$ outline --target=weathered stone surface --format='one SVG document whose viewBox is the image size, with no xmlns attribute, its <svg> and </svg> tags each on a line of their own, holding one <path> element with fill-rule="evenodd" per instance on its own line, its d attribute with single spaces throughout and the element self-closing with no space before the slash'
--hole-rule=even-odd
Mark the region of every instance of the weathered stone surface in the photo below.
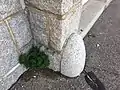
<svg viewBox="0 0 120 90">
<path fill-rule="evenodd" d="M 51 47 L 55 49 L 56 50 L 60 50 L 58 51 L 62 50 L 63 45 L 65 41 L 70 35 L 78 30 L 80 18 L 81 12 L 81 3 L 76 3 L 78 4 L 73 4 L 74 8 L 73 6 L 72 9 L 67 12 L 69 13 L 67 13 L 61 17 L 58 15 L 52 14 L 48 12 L 39 10 L 36 10 L 32 8 L 32 10 L 29 6 L 28 8 L 30 12 L 30 16 L 29 17 L 31 24 L 32 30 L 34 35 L 33 35 L 35 40 L 37 41 L 35 42 L 41 42 L 43 45 Z M 36 6 L 38 6 L 42 5 L 40 4 L 38 5 Z M 54 4 L 53 5 L 54 7 Z"/>
<path fill-rule="evenodd" d="M 49 32 L 47 28 L 48 26 L 47 25 L 48 21 L 47 23 L 47 18 L 44 13 L 35 11 L 34 10 L 30 10 L 32 11 L 29 11 L 29 15 L 28 16 L 30 20 L 28 21 L 30 21 L 30 25 L 33 35 L 33 37 L 35 41 L 35 43 L 39 44 L 40 43 L 46 46 L 48 46 L 49 38 Z"/>
<path fill-rule="evenodd" d="M 0 78 L 1 78 L 8 72 L 18 63 L 18 59 L 19 55 L 16 51 L 16 47 L 13 42 L 9 31 L 8 32 L 8 28 L 6 24 L 7 23 L 2 22 L 1 24 L 0 22 Z M 28 44 L 31 40 L 31 35 L 28 22 L 26 17 L 24 13 L 25 12 L 20 12 L 22 13 L 19 13 L 12 17 L 10 18 L 12 19 L 8 20 L 9 25 L 11 29 L 12 30 L 18 46 L 19 51 L 21 48 L 22 52 L 25 52 L 26 51 L 24 46 Z M 26 49 L 28 49 L 31 47 L 27 47 Z"/>
<path fill-rule="evenodd" d="M 31 47 L 32 43 L 32 37 L 29 26 L 28 20 L 26 16 L 24 11 L 21 9 L 23 9 L 22 6 L 24 5 L 21 5 L 20 0 L 1 0 L 0 3 L 0 90 L 7 90 L 16 80 L 17 82 L 18 77 L 26 70 L 18 64 L 18 60 L 20 53 L 20 52 L 18 54 L 18 51 L 25 52 Z"/>
<path fill-rule="evenodd" d="M 60 66 L 61 58 L 61 54 L 56 52 L 54 53 L 48 53 L 49 58 L 50 62 L 49 68 L 55 71 L 60 71 L 61 64 Z"/>
<path fill-rule="evenodd" d="M 45 52 L 46 55 L 48 55 L 50 62 L 49 68 L 55 71 L 60 71 L 60 67 L 61 57 L 61 53 L 59 53 L 49 49 L 45 49 L 47 48 L 43 46 L 40 48 L 40 50 Z"/>
<path fill-rule="evenodd" d="M 77 6 L 73 8 L 73 11 L 69 11 L 71 12 L 67 15 L 66 16 L 64 20 L 51 19 L 52 17 L 49 16 L 51 20 L 52 22 L 50 26 L 50 30 L 49 28 L 50 34 L 49 33 L 50 37 L 49 35 L 50 38 L 50 44 L 54 49 L 58 50 L 62 50 L 62 48 L 66 39 L 73 33 L 74 33 L 78 30 L 79 24 L 81 13 L 81 4 L 77 4 L 79 5 L 75 5 Z"/>
<path fill-rule="evenodd" d="M 22 74 L 24 74 L 22 73 L 26 71 L 26 69 L 25 68 L 19 65 L 10 75 L 4 78 L 0 81 L 0 90 L 8 90 L 11 86 L 11 85 L 15 83 L 20 76 Z"/>
<path fill-rule="evenodd" d="M 22 7 L 20 3 L 20 0 L 0 0 L 0 20 L 1 20 L 12 14 L 17 12 L 23 9 L 22 8 Z"/>
<path fill-rule="evenodd" d="M 73 34 L 73 36 L 72 34 L 70 38 L 69 38 L 65 48 L 63 50 L 61 62 L 61 72 L 62 74 L 67 76 L 70 77 L 77 77 L 75 76 L 81 75 L 79 74 L 83 71 L 85 63 L 85 59 L 86 55 L 85 48 L 83 40 L 81 36 L 77 34 Z"/>
<path fill-rule="evenodd" d="M 18 13 L 18 14 L 13 16 L 11 20 L 10 19 L 9 23 L 11 27 L 12 29 L 13 27 L 13 31 L 18 44 L 19 48 L 21 48 L 28 43 L 29 43 L 32 38 L 31 32 L 29 26 L 28 20 L 24 12 L 20 12 L 22 13 Z"/>
<path fill-rule="evenodd" d="M 13 68 L 13 65 L 14 67 L 17 63 L 18 55 L 15 49 L 15 47 L 13 43 L 7 30 L 7 26 L 6 28 L 5 24 L 0 24 L 0 78 L 11 69 Z"/>
<path fill-rule="evenodd" d="M 74 4 L 79 3 L 82 1 L 80 0 L 24 0 L 27 1 L 31 3 L 42 10 L 50 11 L 51 13 L 58 14 L 62 15 L 69 11 Z"/>
</svg>

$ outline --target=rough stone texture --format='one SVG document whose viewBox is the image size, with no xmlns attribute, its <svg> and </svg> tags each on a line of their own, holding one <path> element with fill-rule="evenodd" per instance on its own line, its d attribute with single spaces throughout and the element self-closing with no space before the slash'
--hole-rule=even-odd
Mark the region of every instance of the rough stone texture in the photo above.
<svg viewBox="0 0 120 90">
<path fill-rule="evenodd" d="M 41 42 L 43 45 L 51 47 L 55 49 L 56 50 L 62 50 L 63 45 L 66 39 L 74 32 L 78 30 L 79 22 L 80 21 L 81 9 L 82 6 L 80 2 L 78 3 L 72 4 L 72 6 L 70 10 L 68 10 L 68 12 L 63 15 L 61 13 L 60 15 L 53 13 L 48 12 L 50 11 L 46 11 L 46 8 L 42 7 L 40 2 L 39 4 L 39 1 L 37 4 L 39 10 L 36 10 L 32 8 L 28 7 L 28 8 L 30 12 L 30 14 L 29 18 L 31 23 L 32 30 L 34 35 L 34 39 L 38 42 Z M 48 5 L 44 5 L 45 2 L 44 0 L 44 3 L 42 3 L 45 7 L 55 7 L 56 4 L 52 4 L 52 6 L 51 5 L 51 3 L 49 2 L 46 3 L 50 5 L 46 6 Z M 33 2 L 29 1 L 35 6 L 36 5 L 35 3 L 37 2 L 33 1 Z M 59 3 L 55 1 L 54 3 Z M 62 1 L 66 2 L 64 0 Z M 50 10 L 53 11 L 55 10 Z M 61 5 L 62 7 L 62 4 Z M 42 9 L 44 10 L 41 10 Z"/>
<path fill-rule="evenodd" d="M 8 76 L 2 79 L 2 81 L 0 81 L 0 90 L 6 90 L 10 88 L 11 86 L 11 84 L 15 83 L 18 78 L 19 78 L 21 74 L 23 74 L 24 71 L 26 71 L 26 69 L 19 65 L 16 69 L 17 70 L 13 70 L 15 71 L 13 72 Z"/>
<path fill-rule="evenodd" d="M 61 55 L 62 57 L 61 52 L 63 51 L 59 52 L 59 53 L 54 51 L 50 49 L 46 49 L 46 47 L 42 46 L 40 49 L 40 50 L 45 52 L 46 55 L 48 55 L 50 62 L 49 68 L 55 71 L 60 71 L 60 68 L 61 64 L 60 66 L 61 59 Z"/>
<path fill-rule="evenodd" d="M 80 74 L 83 70 L 84 69 L 85 61 L 86 54 L 85 49 L 84 42 L 81 36 L 77 34 L 73 34 L 68 40 L 68 41 L 64 49 L 63 50 L 61 62 L 61 72 L 62 74 L 67 76 L 70 77 L 76 77 L 76 76 L 80 75 Z"/>
<path fill-rule="evenodd" d="M 64 44 L 66 39 L 70 37 L 69 36 L 73 33 L 74 33 L 78 30 L 79 24 L 81 13 L 81 4 L 80 2 L 78 6 L 77 4 L 73 11 L 68 14 L 64 20 L 61 20 L 55 21 L 55 19 L 52 20 L 53 22 L 49 30 L 50 32 L 49 36 L 50 34 L 50 44 L 54 49 L 58 50 L 62 50 L 62 48 Z"/>
<path fill-rule="evenodd" d="M 60 70 L 61 64 L 60 65 L 61 61 L 61 54 L 56 52 L 57 53 L 52 54 L 50 53 L 48 54 L 50 62 L 49 68 L 55 71 L 60 71 L 61 69 Z"/>
<path fill-rule="evenodd" d="M 9 34 L 7 30 L 7 28 L 4 23 L 2 24 L 0 24 L 0 58 L 1 56 L 0 61 L 0 78 L 4 76 L 2 75 L 6 75 L 4 74 L 6 73 L 11 69 L 17 64 L 17 61 L 16 60 L 18 59 L 18 55 L 16 51 L 15 46 L 14 46 Z"/>
<path fill-rule="evenodd" d="M 1 56 L 0 61 L 0 78 L 4 75 L 16 65 L 18 61 L 17 61 L 19 56 L 17 52 L 16 53 L 16 49 L 15 45 L 14 45 L 9 32 L 8 33 L 8 29 L 5 23 L 1 23 L 0 26 L 0 58 Z M 22 13 L 20 13 L 15 16 L 14 15 L 10 21 L 9 19 L 9 24 L 11 28 L 13 31 L 15 38 L 17 42 L 19 50 L 21 48 L 30 42 L 31 38 L 31 35 L 29 31 L 29 28 L 26 17 L 24 14 L 24 12 Z"/>
<path fill-rule="evenodd" d="M 21 48 L 28 43 L 29 43 L 32 38 L 31 33 L 29 26 L 28 20 L 24 11 L 23 12 L 16 14 L 18 15 L 13 16 L 11 20 L 9 20 L 10 27 L 14 29 L 13 30 L 15 37 L 17 41 L 17 43 L 19 47 L 20 48 Z"/>
<path fill-rule="evenodd" d="M 28 20 L 25 13 L 22 9 L 20 2 L 20 0 L 1 0 L 0 3 L 0 90 L 7 90 L 18 78 L 25 70 L 22 66 L 17 67 L 18 63 L 18 58 L 20 53 L 17 52 L 17 50 L 23 52 L 23 53 L 27 51 L 31 47 L 32 43 L 32 37 L 29 26 Z M 13 37 L 14 37 L 15 40 L 17 44 L 17 48 L 16 50 L 16 46 L 13 41 Z M 13 34 L 13 36 L 12 35 L 10 32 L 10 28 L 12 30 Z M 7 23 L 5 22 L 7 19 Z"/>
<path fill-rule="evenodd" d="M 47 16 L 45 16 L 45 14 L 41 12 L 36 12 L 38 11 L 31 10 L 31 12 L 30 10 L 28 14 L 30 14 L 28 16 L 30 20 L 29 19 L 30 23 L 31 27 L 30 25 L 32 31 L 35 44 L 41 44 L 47 46 L 48 46 L 49 35 L 49 31 L 47 29 L 48 26 L 47 25 L 48 21 L 47 23 Z"/>
<path fill-rule="evenodd" d="M 73 5 L 81 2 L 81 0 L 46 0 L 48 1 L 44 0 L 24 0 L 30 2 L 31 3 L 42 10 L 46 10 L 52 12 L 52 13 L 62 15 L 66 13 L 70 10 Z"/>
<path fill-rule="evenodd" d="M 19 11 L 22 10 L 22 7 L 20 3 L 20 0 L 0 0 L 0 20 L 1 20 L 9 16 L 10 15 Z"/>
</svg>

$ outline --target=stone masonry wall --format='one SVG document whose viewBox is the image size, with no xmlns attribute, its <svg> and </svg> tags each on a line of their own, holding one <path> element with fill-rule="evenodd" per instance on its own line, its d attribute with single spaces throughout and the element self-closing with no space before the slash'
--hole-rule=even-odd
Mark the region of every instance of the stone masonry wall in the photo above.
<svg viewBox="0 0 120 90">
<path fill-rule="evenodd" d="M 4 0 L 0 1 L 0 90 L 7 90 L 18 78 L 25 70 L 22 66 L 18 64 L 18 59 L 19 55 L 23 52 L 25 52 L 31 47 L 32 43 L 32 37 L 29 26 L 28 20 L 24 10 L 23 11 L 22 7 L 20 3 L 20 0 Z"/>
</svg>

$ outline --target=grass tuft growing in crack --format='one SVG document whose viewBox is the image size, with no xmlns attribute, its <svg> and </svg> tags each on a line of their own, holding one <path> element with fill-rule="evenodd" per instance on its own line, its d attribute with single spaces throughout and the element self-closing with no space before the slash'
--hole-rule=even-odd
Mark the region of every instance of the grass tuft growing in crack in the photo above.
<svg viewBox="0 0 120 90">
<path fill-rule="evenodd" d="M 40 51 L 40 50 L 37 46 L 33 46 L 28 52 L 20 55 L 19 58 L 19 63 L 23 65 L 27 68 L 47 68 L 48 67 L 50 63 L 48 57 L 44 52 Z"/>
</svg>

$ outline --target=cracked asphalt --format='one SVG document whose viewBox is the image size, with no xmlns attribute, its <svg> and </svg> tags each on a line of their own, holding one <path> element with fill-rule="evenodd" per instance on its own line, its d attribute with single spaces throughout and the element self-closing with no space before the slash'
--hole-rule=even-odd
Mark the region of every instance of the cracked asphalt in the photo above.
<svg viewBox="0 0 120 90">
<path fill-rule="evenodd" d="M 120 0 L 113 0 L 113 1 L 100 17 L 88 34 L 84 39 L 86 47 L 87 55 L 86 63 L 86 67 L 85 67 L 87 71 L 91 71 L 95 72 L 96 76 L 103 82 L 106 88 L 106 90 L 120 90 Z M 58 73 L 56 73 L 50 70 L 46 69 L 42 70 L 38 69 L 36 70 L 29 70 L 23 74 L 20 78 L 10 89 L 11 90 L 92 90 L 87 84 L 84 79 L 84 75 L 82 73 L 79 77 L 73 78 L 67 78 Z"/>
</svg>

